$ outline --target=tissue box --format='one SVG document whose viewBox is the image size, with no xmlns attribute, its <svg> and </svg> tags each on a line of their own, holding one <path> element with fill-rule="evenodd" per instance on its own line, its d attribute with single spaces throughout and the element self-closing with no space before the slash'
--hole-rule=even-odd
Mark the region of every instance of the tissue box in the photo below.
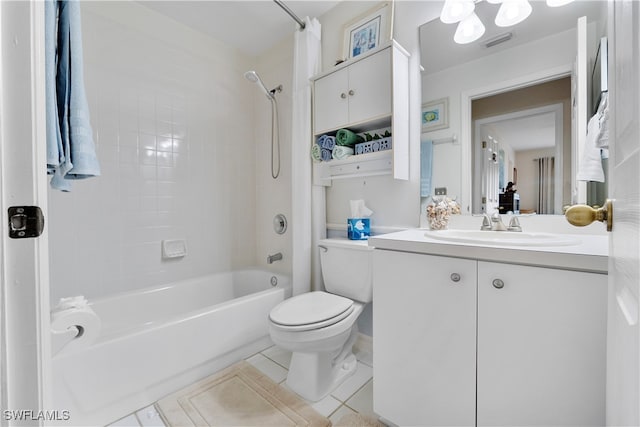
<svg viewBox="0 0 640 427">
<path fill-rule="evenodd" d="M 351 240 L 367 240 L 370 235 L 370 218 L 347 218 L 347 237 Z"/>
</svg>

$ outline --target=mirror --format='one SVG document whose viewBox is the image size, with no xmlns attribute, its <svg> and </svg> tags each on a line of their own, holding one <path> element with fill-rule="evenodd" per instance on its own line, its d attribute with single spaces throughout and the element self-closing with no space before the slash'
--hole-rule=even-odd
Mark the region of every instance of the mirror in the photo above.
<svg viewBox="0 0 640 427">
<path fill-rule="evenodd" d="M 532 1 L 533 12 L 525 21 L 510 27 L 498 27 L 493 23 L 500 5 L 483 2 L 476 3 L 475 12 L 486 28 L 484 35 L 474 42 L 462 45 L 453 41 L 457 24 L 445 24 L 436 19 L 422 25 L 420 31 L 423 111 L 442 99 L 448 107 L 446 126 L 431 126 L 423 120 L 421 146 L 430 143 L 431 162 L 421 161 L 421 177 L 430 176 L 429 189 L 421 188 L 423 205 L 436 190 L 460 201 L 463 213 L 504 212 L 551 214 L 561 214 L 563 205 L 571 204 L 575 186 L 577 123 L 574 106 L 577 95 L 592 96 L 589 78 L 584 80 L 589 87 L 579 92 L 574 69 L 578 45 L 577 22 L 579 17 L 586 16 L 586 68 L 590 76 L 596 60 L 600 38 L 606 34 L 606 1 L 576 1 L 565 6 L 553 8 L 540 1 Z M 584 129 L 591 112 L 585 107 Z M 594 100 L 586 99 L 585 105 L 592 105 Z"/>
</svg>

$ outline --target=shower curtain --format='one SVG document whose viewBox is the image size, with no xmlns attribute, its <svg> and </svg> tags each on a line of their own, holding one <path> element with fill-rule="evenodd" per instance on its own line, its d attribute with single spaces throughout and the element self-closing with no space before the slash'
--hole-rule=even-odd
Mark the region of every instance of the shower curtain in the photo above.
<svg viewBox="0 0 640 427">
<path fill-rule="evenodd" d="M 324 215 L 324 209 L 312 208 L 312 204 L 323 204 L 324 198 L 323 189 L 312 187 L 312 164 L 310 153 L 312 142 L 312 105 L 310 77 L 321 71 L 321 26 L 318 20 L 306 17 L 304 31 L 296 31 L 294 38 L 292 120 L 292 241 L 292 279 L 294 295 L 309 291 L 312 280 L 312 256 L 317 252 L 312 250 L 313 242 L 318 239 L 322 229 L 312 215 L 320 210 Z"/>
<path fill-rule="evenodd" d="M 545 157 L 536 159 L 537 165 L 537 214 L 554 214 L 554 184 L 555 168 L 554 161 L 554 157 Z"/>
</svg>

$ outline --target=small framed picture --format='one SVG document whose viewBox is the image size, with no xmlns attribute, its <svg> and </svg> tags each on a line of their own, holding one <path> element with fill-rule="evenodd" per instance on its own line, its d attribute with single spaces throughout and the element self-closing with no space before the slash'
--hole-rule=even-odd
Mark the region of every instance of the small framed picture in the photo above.
<svg viewBox="0 0 640 427">
<path fill-rule="evenodd" d="M 428 132 L 434 130 L 447 128 L 449 126 L 448 119 L 448 98 L 444 98 L 425 103 L 422 105 L 421 114 L 421 122 L 422 132 Z"/>
<path fill-rule="evenodd" d="M 389 12 L 391 6 L 389 2 L 384 2 L 352 21 L 346 24 L 344 28 L 344 58 L 348 59 L 356 57 L 366 52 L 377 48 L 382 44 L 391 38 Z"/>
</svg>

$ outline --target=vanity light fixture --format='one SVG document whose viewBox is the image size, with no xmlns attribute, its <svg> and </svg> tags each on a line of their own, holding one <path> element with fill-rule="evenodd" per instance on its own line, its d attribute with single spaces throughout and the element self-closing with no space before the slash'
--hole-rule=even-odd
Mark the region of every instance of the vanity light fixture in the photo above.
<svg viewBox="0 0 640 427">
<path fill-rule="evenodd" d="M 546 0 L 546 2 L 547 6 L 552 7 L 558 7 L 563 6 L 570 3 L 574 1 L 575 0 Z"/>
<path fill-rule="evenodd" d="M 454 41 L 459 44 L 465 44 L 470 43 L 480 38 L 485 32 L 485 28 L 479 18 L 475 13 L 475 3 L 483 0 L 445 0 L 443 8 L 441 12 L 440 19 L 442 22 L 447 24 L 459 22 L 454 37 Z M 501 4 L 495 19 L 495 24 L 500 27 L 507 27 L 515 25 L 525 20 L 532 12 L 532 7 L 528 0 L 484 0 L 489 3 L 494 4 Z M 506 33 L 507 37 L 497 36 L 494 40 L 486 41 L 485 46 L 490 47 L 508 40 L 512 37 L 512 33 Z M 546 0 L 546 4 L 550 7 L 557 7 L 565 5 L 575 0 Z"/>
<path fill-rule="evenodd" d="M 515 25 L 525 20 L 532 12 L 532 7 L 528 0 L 504 0 L 502 3 L 495 19 L 495 24 L 500 27 L 506 27 Z"/>
<path fill-rule="evenodd" d="M 470 43 L 480 38 L 485 32 L 485 27 L 475 12 L 473 12 L 459 23 L 454 36 L 454 41 L 459 44 L 465 44 Z"/>
<path fill-rule="evenodd" d="M 475 0 L 446 0 L 440 15 L 440 19 L 442 22 L 447 24 L 459 22 L 463 20 L 475 11 Z"/>
</svg>

